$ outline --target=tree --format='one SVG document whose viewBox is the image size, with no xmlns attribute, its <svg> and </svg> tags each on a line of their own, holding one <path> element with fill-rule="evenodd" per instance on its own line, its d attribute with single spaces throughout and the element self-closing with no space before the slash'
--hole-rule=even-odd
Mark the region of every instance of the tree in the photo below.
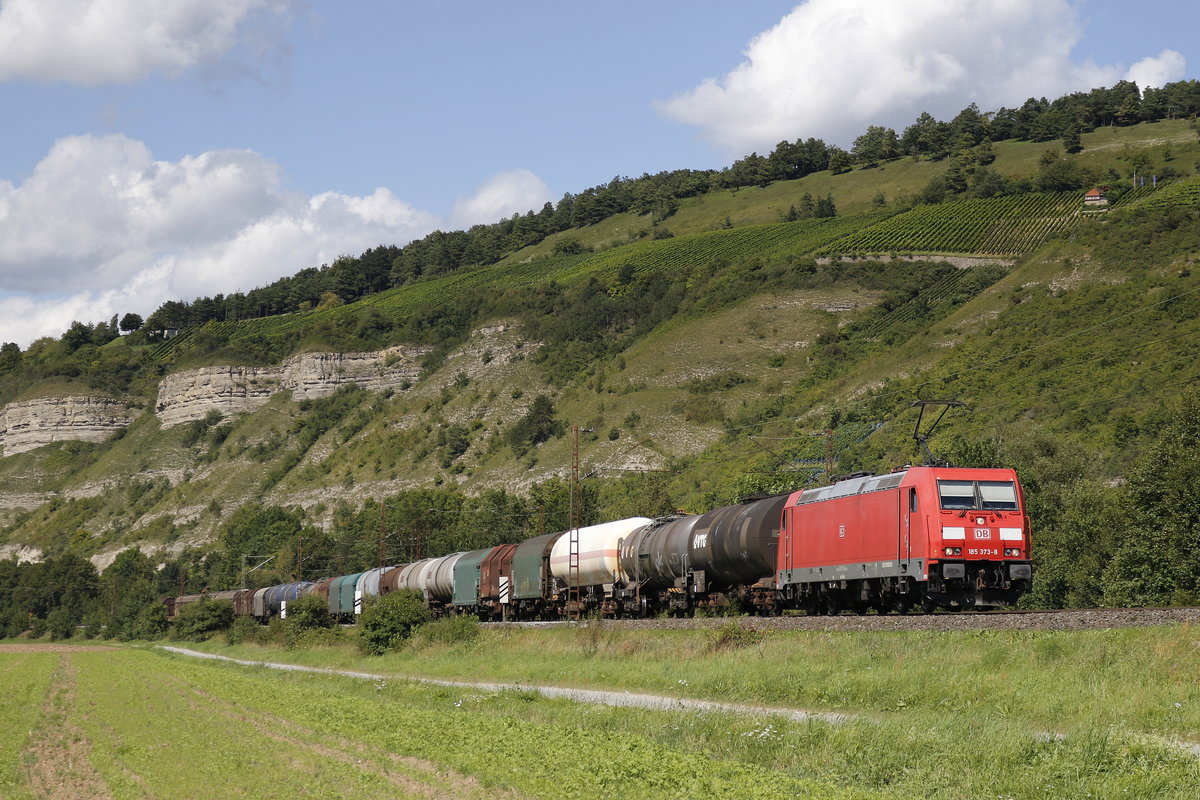
<svg viewBox="0 0 1200 800">
<path fill-rule="evenodd" d="M 18 344 L 7 342 L 0 346 L 0 375 L 6 374 L 15 371 L 20 367 L 21 361 L 21 350 Z"/>
<path fill-rule="evenodd" d="M 1200 598 L 1200 393 L 1193 391 L 1183 397 L 1171 420 L 1145 454 L 1127 473 L 1127 503 L 1123 513 L 1131 520 L 1130 530 L 1105 571 L 1106 598 L 1111 605 L 1156 604 L 1177 601 L 1191 604 Z"/>
<path fill-rule="evenodd" d="M 562 435 L 564 425 L 556 419 L 553 403 L 547 395 L 537 395 L 527 413 L 508 431 L 508 441 L 518 456 L 522 455 L 531 447 L 542 443 L 554 436 Z"/>
<path fill-rule="evenodd" d="M 897 157 L 900 152 L 900 144 L 896 133 L 893 129 L 881 126 L 869 126 L 866 132 L 855 139 L 853 147 L 853 154 L 856 160 L 869 166 L 874 165 L 879 161 Z"/>
<path fill-rule="evenodd" d="M 1063 138 L 1063 145 L 1066 152 L 1070 154 L 1080 153 L 1083 149 L 1080 132 L 1078 128 L 1072 128 L 1066 132 Z"/>
<path fill-rule="evenodd" d="M 144 321 L 142 317 L 135 313 L 127 313 L 120 319 L 120 330 L 127 333 L 135 331 L 142 327 Z"/>
<path fill-rule="evenodd" d="M 84 345 L 91 343 L 93 331 L 93 326 L 77 321 L 73 321 L 61 338 L 62 343 L 66 346 L 69 352 L 74 352 Z"/>
<path fill-rule="evenodd" d="M 905 129 L 900 139 L 900 147 L 904 153 L 914 156 L 928 156 L 934 158 L 944 157 L 948 153 L 950 136 L 948 125 L 939 121 L 927 112 L 923 112 L 912 125 Z"/>
<path fill-rule="evenodd" d="M 837 147 L 831 147 L 828 162 L 828 167 L 833 174 L 841 174 L 849 171 L 853 165 L 853 159 L 849 153 L 842 149 Z"/>
</svg>

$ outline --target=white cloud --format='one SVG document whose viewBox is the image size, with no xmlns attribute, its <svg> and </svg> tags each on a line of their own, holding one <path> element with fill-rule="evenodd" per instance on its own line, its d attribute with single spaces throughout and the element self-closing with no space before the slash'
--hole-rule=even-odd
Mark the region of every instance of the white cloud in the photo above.
<svg viewBox="0 0 1200 800">
<path fill-rule="evenodd" d="M 1123 77 L 1136 83 L 1140 89 L 1161 87 L 1167 83 L 1182 79 L 1185 74 L 1186 61 L 1183 55 L 1176 51 L 1167 49 L 1163 51 L 1156 57 L 1147 57 L 1132 65 Z"/>
<path fill-rule="evenodd" d="M 221 58 L 238 45 L 246 32 L 248 20 L 258 14 L 286 20 L 288 0 L 5 0 L 0 7 L 0 80 L 25 79 L 68 82 L 89 85 L 137 80 L 158 72 L 170 75 Z"/>
<path fill-rule="evenodd" d="M 530 170 L 519 169 L 501 173 L 490 179 L 471 196 L 457 199 L 452 216 L 453 224 L 457 227 L 467 228 L 477 223 L 488 223 L 532 210 L 538 210 L 551 199 L 550 189 Z"/>
<path fill-rule="evenodd" d="M 404 244 L 449 222 L 403 201 L 385 187 L 360 197 L 331 191 L 311 196 L 284 190 L 279 165 L 248 149 L 215 151 L 170 162 L 155 160 L 145 144 L 126 137 L 83 135 L 58 140 L 22 185 L 0 180 L 0 340 L 25 344 L 42 335 L 59 336 L 73 320 L 98 321 L 133 310 L 145 316 L 164 301 L 245 290 L 380 244 Z M 539 178 L 520 169 L 491 178 L 455 212 L 474 222 L 494 222 L 513 211 L 539 207 L 549 193 Z"/>
<path fill-rule="evenodd" d="M 1121 68 L 1072 60 L 1070 53 L 1083 34 L 1075 5 L 1063 0 L 808 0 L 748 44 L 745 61 L 721 78 L 711 78 L 687 92 L 659 105 L 664 115 L 701 127 L 709 138 L 733 155 L 768 150 L 781 140 L 813 136 L 846 146 L 871 123 L 903 128 L 925 110 L 945 120 L 973 101 L 985 109 L 1018 105 L 1030 96 L 1053 96 L 1113 83 L 1123 74 Z M 1134 68 L 1158 76 L 1181 70 L 1183 58 L 1169 51 Z"/>
</svg>

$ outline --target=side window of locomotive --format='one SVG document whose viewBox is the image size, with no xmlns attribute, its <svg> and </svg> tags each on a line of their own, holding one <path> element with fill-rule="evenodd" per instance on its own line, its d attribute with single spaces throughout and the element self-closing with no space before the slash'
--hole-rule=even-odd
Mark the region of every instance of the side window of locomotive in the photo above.
<svg viewBox="0 0 1200 800">
<path fill-rule="evenodd" d="M 918 512 L 918 499 L 917 490 L 914 488 L 909 488 L 909 511 L 913 513 Z"/>
<path fill-rule="evenodd" d="M 995 481 L 980 481 L 979 485 L 983 508 L 990 510 L 1014 511 L 1018 509 L 1016 490 L 1013 482 Z"/>
<path fill-rule="evenodd" d="M 973 481 L 938 481 L 938 486 L 941 508 L 947 510 L 976 509 L 975 486 Z"/>
</svg>

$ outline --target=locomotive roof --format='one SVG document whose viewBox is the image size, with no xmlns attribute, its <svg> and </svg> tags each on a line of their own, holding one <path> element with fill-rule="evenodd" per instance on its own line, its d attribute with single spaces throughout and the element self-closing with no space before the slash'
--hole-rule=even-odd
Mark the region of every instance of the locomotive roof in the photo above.
<svg viewBox="0 0 1200 800">
<path fill-rule="evenodd" d="M 932 468 L 917 466 L 882 475 L 869 475 L 852 477 L 827 486 L 802 490 L 793 504 L 798 505 L 900 487 L 908 473 L 914 469 L 927 470 Z M 994 468 L 966 468 L 942 467 L 935 470 L 934 475 L 945 478 L 961 479 L 984 478 L 979 473 L 994 473 L 1002 471 Z M 1002 470 L 1010 474 L 1012 470 Z"/>
<path fill-rule="evenodd" d="M 857 477 L 841 481 L 828 486 L 803 490 L 794 504 L 798 505 L 869 492 L 899 487 L 908 470 L 882 475 Z"/>
</svg>

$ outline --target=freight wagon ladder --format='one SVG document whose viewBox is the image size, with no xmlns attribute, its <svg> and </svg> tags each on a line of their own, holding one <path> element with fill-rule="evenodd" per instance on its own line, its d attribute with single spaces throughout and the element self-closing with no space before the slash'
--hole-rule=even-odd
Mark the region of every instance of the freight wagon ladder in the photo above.
<svg viewBox="0 0 1200 800">
<path fill-rule="evenodd" d="M 579 539 L 581 516 L 581 496 L 579 480 L 579 437 L 580 429 L 578 425 L 572 425 L 573 448 L 572 469 L 570 492 L 570 504 L 571 526 L 569 537 L 567 606 L 568 619 L 578 621 L 581 615 L 580 570 L 580 548 Z"/>
</svg>

